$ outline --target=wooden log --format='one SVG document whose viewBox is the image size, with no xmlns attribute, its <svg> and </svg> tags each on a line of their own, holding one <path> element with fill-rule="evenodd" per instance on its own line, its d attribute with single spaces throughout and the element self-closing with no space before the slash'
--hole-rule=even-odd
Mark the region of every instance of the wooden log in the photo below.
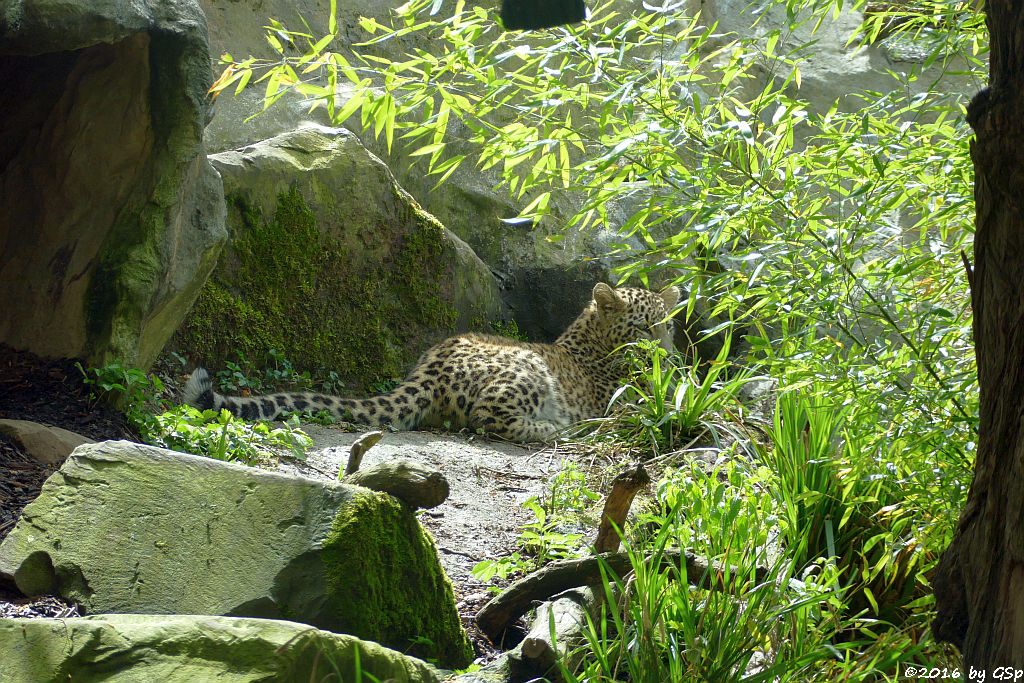
<svg viewBox="0 0 1024 683">
<path fill-rule="evenodd" d="M 600 567 L 603 560 L 606 567 L 617 576 L 622 577 L 632 569 L 629 555 L 623 552 L 597 555 L 554 562 L 531 574 L 514 582 L 482 607 L 476 618 L 478 626 L 493 642 L 497 642 L 511 621 L 524 614 L 534 603 L 548 599 L 552 595 L 580 586 L 596 586 L 602 582 Z M 723 591 L 733 591 L 733 586 L 724 581 L 725 569 L 718 563 L 712 563 L 688 550 L 668 549 L 657 555 L 661 568 L 672 567 L 679 569 L 685 566 L 688 583 L 702 588 Z M 755 572 L 755 579 L 760 583 L 769 577 L 769 570 L 758 567 Z M 794 587 L 801 585 L 799 581 L 791 580 L 790 585 Z M 729 574 L 734 577 L 737 573 L 734 567 Z M 655 557 L 647 557 L 646 561 L 651 562 Z"/>
<path fill-rule="evenodd" d="M 594 547 L 594 552 L 598 553 L 618 551 L 621 538 L 620 534 L 624 529 L 627 516 L 632 502 L 637 493 L 645 488 L 650 482 L 650 477 L 639 461 L 634 469 L 623 472 L 616 476 L 612 483 L 612 489 L 605 503 L 600 525 Z"/>
<path fill-rule="evenodd" d="M 371 431 L 362 435 L 351 445 L 347 464 L 343 476 L 347 476 L 356 472 L 359 468 L 364 454 L 378 442 L 379 442 L 383 435 L 382 431 Z"/>
<path fill-rule="evenodd" d="M 516 648 L 509 653 L 514 668 L 519 671 L 545 677 L 549 680 L 558 680 L 557 663 L 560 659 L 571 668 L 575 659 L 569 656 L 570 652 L 583 642 L 588 617 L 596 619 L 600 610 L 601 600 L 592 588 L 577 588 L 562 593 L 538 606 L 531 620 L 527 634 Z"/>
<path fill-rule="evenodd" d="M 346 476 L 342 479 L 343 483 L 356 485 L 391 494 L 415 508 L 433 508 L 443 502 L 449 495 L 449 483 L 442 472 L 436 468 L 409 460 L 398 459 L 379 464 L 373 467 Z"/>
</svg>

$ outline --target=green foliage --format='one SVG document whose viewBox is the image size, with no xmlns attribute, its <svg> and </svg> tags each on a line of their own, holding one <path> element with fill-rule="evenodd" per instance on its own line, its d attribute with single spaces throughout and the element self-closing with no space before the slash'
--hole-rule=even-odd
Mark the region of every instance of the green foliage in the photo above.
<svg viewBox="0 0 1024 683">
<path fill-rule="evenodd" d="M 822 558 L 837 566 L 847 590 L 845 596 L 850 613 L 867 612 L 883 626 L 902 623 L 907 616 L 906 607 L 921 595 L 922 571 L 937 559 L 932 552 L 920 552 L 915 537 L 919 529 L 902 505 L 904 497 L 896 464 L 865 451 L 864 440 L 845 430 L 845 410 L 824 404 L 821 395 L 784 392 L 779 397 L 770 436 L 772 448 L 761 448 L 761 458 L 777 475 L 768 488 L 779 509 L 780 527 L 787 553 L 800 569 Z"/>
<path fill-rule="evenodd" d="M 76 366 L 82 374 L 84 383 L 96 389 L 89 395 L 92 400 L 107 400 L 123 411 L 130 426 L 141 435 L 148 434 L 155 426 L 153 411 L 162 404 L 160 397 L 164 391 L 164 386 L 159 377 L 116 361 L 99 368 L 91 368 L 87 370 L 78 362 Z"/>
<path fill-rule="evenodd" d="M 523 507 L 531 511 L 535 519 L 523 525 L 518 541 L 522 551 L 494 560 L 483 560 L 474 566 L 472 573 L 478 580 L 485 582 L 496 576 L 503 580 L 512 575 L 525 574 L 537 569 L 550 561 L 574 556 L 581 548 L 584 534 L 564 531 L 566 527 L 572 525 L 579 526 L 580 516 L 592 504 L 600 500 L 600 495 L 588 488 L 586 475 L 573 463 L 566 460 L 561 471 L 552 478 L 550 496 L 547 505 L 534 496 L 523 503 Z"/>
<path fill-rule="evenodd" d="M 669 276 L 687 292 L 681 315 L 711 335 L 730 328 L 743 343 L 741 364 L 778 379 L 785 391 L 758 465 L 730 464 L 725 471 L 671 475 L 658 493 L 664 506 L 655 550 L 670 542 L 737 564 L 738 596 L 687 589 L 683 577 L 660 573 L 638 559 L 631 582 L 611 580 L 626 596 L 622 609 L 593 624 L 580 680 L 894 680 L 898 662 L 941 662 L 944 655 L 924 634 L 930 617 L 926 571 L 949 539 L 966 492 L 978 425 L 970 304 L 961 262 L 970 259 L 974 205 L 966 99 L 984 80 L 987 35 L 978 5 L 940 0 L 867 6 L 863 0 L 765 0 L 750 17 L 786 17 L 788 24 L 726 36 L 687 13 L 692 5 L 595 5 L 586 24 L 518 35 L 504 32 L 492 9 L 459 3 L 449 17 L 431 0 L 413 0 L 387 26 L 364 18 L 368 40 L 352 53 L 328 52 L 329 41 L 316 41 L 301 58 L 230 64 L 215 89 L 256 77 L 267 80 L 267 105 L 289 87 L 318 98 L 312 78 L 322 75 L 328 97 L 319 100 L 338 124 L 352 117 L 411 156 L 441 183 L 465 162 L 498 174 L 528 220 L 618 230 L 622 277 Z M 656 354 L 652 370 L 637 375 L 618 399 L 639 406 L 624 432 L 656 448 L 673 448 L 736 393 L 720 356 L 703 376 L 673 367 Z M 822 104 L 804 98 L 802 69 L 815 54 L 815 30 L 836 13 L 866 10 L 849 49 L 875 42 L 913 57 L 889 71 L 890 85 Z M 390 60 L 373 53 L 379 43 L 411 39 L 437 47 Z M 351 100 L 336 104 L 333 95 L 340 80 L 356 86 Z M 750 582 L 753 564 L 769 567 L 773 582 Z M 776 589 L 797 571 L 808 592 Z M 576 212 L 556 212 L 566 197 L 575 202 Z M 766 662 L 755 666 L 749 653 L 761 650 Z"/>
<path fill-rule="evenodd" d="M 565 460 L 561 470 L 552 478 L 548 510 L 561 516 L 569 514 L 582 512 L 601 499 L 600 494 L 588 488 L 587 476 L 573 461 Z"/>
<path fill-rule="evenodd" d="M 703 577 L 687 576 L 685 569 L 662 561 L 665 548 L 680 541 L 672 536 L 686 524 L 682 520 L 665 525 L 652 547 L 643 550 L 629 548 L 632 570 L 627 580 L 605 571 L 607 600 L 600 619 L 588 621 L 585 644 L 576 655 L 583 659 L 574 672 L 563 666 L 566 681 L 709 681 L 776 680 L 785 674 L 799 681 L 836 653 L 827 643 L 832 630 L 829 614 L 838 597 L 824 576 L 820 581 L 790 582 L 790 564 L 778 559 L 759 580 L 754 574 L 753 555 L 741 531 L 699 545 L 733 549 L 729 555 L 741 560 L 735 565 L 724 564 L 725 573 L 718 577 L 729 591 L 709 591 L 688 584 L 699 584 Z"/>
<path fill-rule="evenodd" d="M 233 416 L 226 410 L 216 411 L 200 411 L 190 406 L 179 406 L 153 417 L 153 429 L 144 436 L 148 443 L 173 450 L 202 455 L 220 460 L 241 462 L 248 465 L 254 465 L 266 462 L 272 457 L 287 455 L 302 460 L 306 458 L 306 450 L 312 447 L 312 441 L 301 429 L 297 418 L 291 416 L 283 427 L 272 427 L 266 422 L 249 423 Z"/>
<path fill-rule="evenodd" d="M 251 424 L 234 417 L 227 411 L 200 411 L 190 406 L 169 407 L 166 400 L 160 398 L 165 388 L 158 376 L 115 362 L 100 368 L 85 369 L 78 365 L 86 384 L 93 386 L 100 392 L 94 397 L 109 400 L 122 409 L 131 425 L 143 442 L 177 451 L 201 455 L 227 461 L 238 461 L 250 465 L 263 463 L 274 457 L 285 455 L 303 460 L 313 441 L 299 428 L 298 418 L 290 417 L 283 427 L 273 428 L 266 422 Z"/>
<path fill-rule="evenodd" d="M 505 321 L 491 321 L 490 326 L 493 333 L 500 336 L 503 336 L 522 341 L 529 341 L 525 335 L 520 331 L 516 322 L 512 319 Z"/>
<path fill-rule="evenodd" d="M 266 352 L 266 361 L 262 368 L 255 363 L 247 359 L 242 351 L 237 352 L 238 361 L 226 361 L 222 370 L 218 371 L 216 376 L 217 390 L 223 393 L 242 394 L 258 394 L 270 391 L 313 391 L 317 390 L 332 394 L 338 393 L 345 388 L 337 372 L 324 370 L 314 376 L 308 371 L 297 371 L 284 353 L 272 348 Z"/>
<path fill-rule="evenodd" d="M 619 439 L 658 451 L 671 451 L 684 445 L 705 430 L 713 432 L 723 428 L 710 421 L 713 414 L 720 414 L 737 405 L 737 394 L 745 383 L 754 379 L 749 371 L 735 369 L 728 358 L 730 342 L 728 337 L 717 358 L 700 371 L 686 365 L 679 354 L 669 355 L 654 342 L 642 341 L 637 344 L 637 352 L 631 356 L 633 367 L 630 380 L 617 391 L 611 401 L 612 418 L 599 421 Z"/>
</svg>

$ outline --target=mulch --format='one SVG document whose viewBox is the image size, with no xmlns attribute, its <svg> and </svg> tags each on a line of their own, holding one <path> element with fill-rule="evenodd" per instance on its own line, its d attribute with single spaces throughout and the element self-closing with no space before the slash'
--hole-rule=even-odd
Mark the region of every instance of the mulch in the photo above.
<svg viewBox="0 0 1024 683">
<path fill-rule="evenodd" d="M 27 420 L 64 428 L 95 440 L 137 438 L 129 428 L 122 414 L 114 408 L 91 397 L 91 392 L 74 360 L 67 359 L 49 360 L 0 344 L 0 418 Z"/>
<path fill-rule="evenodd" d="M 121 413 L 111 406 L 95 401 L 73 359 L 49 360 L 0 344 L 0 418 L 26 420 L 63 428 L 95 440 L 120 439 L 136 439 Z M 39 463 L 27 455 L 13 442 L 0 435 L 0 543 L 6 537 L 15 524 L 23 508 L 37 497 L 44 482 L 59 466 Z M 78 608 L 52 596 L 25 598 L 0 585 L 0 618 L 25 617 L 61 617 L 78 616 Z"/>
<path fill-rule="evenodd" d="M 136 438 L 121 413 L 114 408 L 94 399 L 73 359 L 47 360 L 30 353 L 15 350 L 5 345 L 0 345 L 0 418 L 26 420 L 63 428 L 95 440 Z M 0 436 L 0 542 L 6 537 L 24 506 L 38 495 L 43 482 L 55 471 L 56 467 L 41 464 L 29 457 L 13 442 Z"/>
</svg>

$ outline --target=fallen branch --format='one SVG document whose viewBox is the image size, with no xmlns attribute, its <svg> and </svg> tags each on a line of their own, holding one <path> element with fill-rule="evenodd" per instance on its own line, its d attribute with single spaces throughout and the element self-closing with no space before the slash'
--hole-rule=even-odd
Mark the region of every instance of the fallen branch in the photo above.
<svg viewBox="0 0 1024 683">
<path fill-rule="evenodd" d="M 508 653 L 514 667 L 523 672 L 546 677 L 550 680 L 557 678 L 557 672 L 552 672 L 559 660 L 565 658 L 568 653 L 583 641 L 583 633 L 587 625 L 587 617 L 597 618 L 602 600 L 592 588 L 577 588 L 560 594 L 538 606 L 534 613 L 528 632 L 518 646 Z M 573 662 L 565 661 L 566 665 L 572 668 Z"/>
<path fill-rule="evenodd" d="M 594 547 L 594 552 L 598 553 L 618 551 L 620 543 L 621 532 L 625 527 L 625 522 L 632 502 L 637 493 L 646 487 L 650 482 L 650 478 L 640 462 L 634 469 L 620 473 L 612 482 L 612 489 L 605 503 L 600 525 Z"/>
<path fill-rule="evenodd" d="M 615 575 L 621 577 L 633 569 L 628 553 L 617 552 L 554 562 L 531 574 L 514 582 L 484 606 L 475 618 L 481 630 L 495 643 L 510 622 L 528 611 L 535 602 L 542 601 L 553 595 L 580 586 L 596 586 L 602 582 L 601 562 Z M 674 567 L 679 570 L 684 564 L 688 582 L 700 588 L 723 591 L 735 590 L 733 583 L 725 581 L 725 569 L 721 564 L 712 562 L 689 551 L 670 549 L 644 559 L 649 563 L 657 556 L 661 568 Z M 757 567 L 755 577 L 760 584 L 771 575 L 768 569 Z M 729 572 L 729 576 L 737 576 L 737 570 L 734 566 Z M 803 586 L 799 581 L 790 581 L 792 587 Z"/>
</svg>

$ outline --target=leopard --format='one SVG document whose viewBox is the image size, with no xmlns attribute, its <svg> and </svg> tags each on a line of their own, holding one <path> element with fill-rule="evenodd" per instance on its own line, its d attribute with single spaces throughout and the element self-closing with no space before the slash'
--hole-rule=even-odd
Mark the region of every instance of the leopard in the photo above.
<svg viewBox="0 0 1024 683">
<path fill-rule="evenodd" d="M 645 338 L 670 352 L 673 348 L 673 314 L 681 293 L 675 285 L 658 292 L 638 287 L 614 287 L 602 282 L 595 285 L 588 305 L 553 343 L 526 342 L 507 337 L 471 332 L 451 337 L 425 351 L 407 377 L 391 391 L 371 398 L 347 398 L 311 392 L 288 392 L 248 397 L 223 395 L 214 391 L 209 373 L 201 366 L 192 373 L 183 392 L 184 402 L 202 410 L 225 410 L 245 420 L 272 420 L 291 412 L 328 412 L 336 419 L 398 430 L 439 428 L 451 431 L 468 430 L 509 441 L 527 443 L 545 443 L 570 426 L 603 415 L 629 371 L 626 347 Z"/>
</svg>

